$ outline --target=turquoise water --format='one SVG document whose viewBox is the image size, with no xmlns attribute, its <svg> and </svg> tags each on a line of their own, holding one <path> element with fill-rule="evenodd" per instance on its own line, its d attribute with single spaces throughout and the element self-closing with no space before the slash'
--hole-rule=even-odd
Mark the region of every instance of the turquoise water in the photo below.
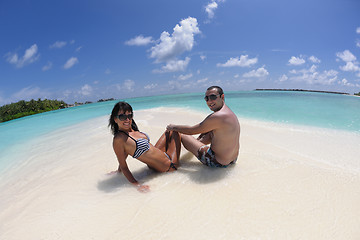
<svg viewBox="0 0 360 240">
<path fill-rule="evenodd" d="M 314 126 L 318 127 L 336 129 L 351 131 L 360 133 L 360 98 L 352 96 L 334 94 L 302 92 L 289 92 L 260 91 L 256 92 L 233 92 L 226 94 L 226 103 L 239 115 L 243 117 L 252 118 L 268 121 Z"/>
<path fill-rule="evenodd" d="M 225 92 L 225 98 L 226 104 L 240 117 L 274 122 L 288 124 L 296 124 L 343 130 L 360 133 L 360 98 L 342 95 L 320 93 L 300 92 L 253 91 L 247 91 L 245 92 Z M 114 105 L 119 100 L 106 102 L 89 104 L 81 106 L 44 113 L 26 117 L 4 123 L 0 123 L 0 166 L 4 160 L 4 153 L 9 147 L 21 144 L 30 139 L 38 137 L 57 129 L 79 123 L 94 118 L 106 115 L 109 115 Z M 203 99 L 204 93 L 185 94 L 147 97 L 125 99 L 133 106 L 133 110 L 138 110 L 164 106 L 167 107 L 185 107 L 208 113 L 210 112 Z"/>
</svg>

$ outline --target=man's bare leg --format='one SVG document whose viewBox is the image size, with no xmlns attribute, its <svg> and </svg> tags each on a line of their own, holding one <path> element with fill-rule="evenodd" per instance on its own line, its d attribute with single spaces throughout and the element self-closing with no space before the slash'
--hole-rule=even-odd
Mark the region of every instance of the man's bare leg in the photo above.
<svg viewBox="0 0 360 240">
<path fill-rule="evenodd" d="M 186 149 L 192 153 L 197 157 L 198 155 L 198 150 L 201 146 L 205 145 L 204 143 L 194 138 L 193 136 L 189 135 L 181 134 L 181 141 L 183 145 Z"/>
</svg>

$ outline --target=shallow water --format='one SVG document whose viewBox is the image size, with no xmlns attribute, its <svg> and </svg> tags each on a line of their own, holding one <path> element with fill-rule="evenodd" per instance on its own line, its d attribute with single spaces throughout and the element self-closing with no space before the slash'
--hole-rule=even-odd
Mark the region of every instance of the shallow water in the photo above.
<svg viewBox="0 0 360 240">
<path fill-rule="evenodd" d="M 129 157 L 128 164 L 137 179 L 150 185 L 151 192 L 142 195 L 134 189 L 122 175 L 106 175 L 117 168 L 116 158 L 111 147 L 112 136 L 107 126 L 107 117 L 116 101 L 93 104 L 40 114 L 0 124 L 0 204 L 3 209 L 0 213 L 0 239 L 113 239 L 115 235 L 125 239 L 328 239 L 358 239 L 360 232 L 359 227 L 360 203 L 360 133 L 360 111 L 359 98 L 329 94 L 285 92 L 228 92 L 225 101 L 239 117 L 241 128 L 241 150 L 238 162 L 234 167 L 219 170 L 204 167 L 192 155 L 182 151 L 181 168 L 174 173 L 158 174 Z M 198 123 L 209 113 L 201 94 L 184 94 L 180 95 L 126 99 L 135 108 L 135 118 L 141 130 L 149 133 L 154 144 L 169 123 L 190 124 Z"/>
<path fill-rule="evenodd" d="M 252 91 L 250 92 L 226 92 L 226 102 L 236 114 L 240 117 L 287 124 L 295 124 L 320 127 L 332 129 L 338 129 L 360 133 L 360 98 L 349 96 L 332 94 L 300 92 Z M 90 119 L 110 114 L 112 107 L 118 101 L 111 101 L 85 105 L 77 107 L 65 109 L 34 115 L 0 124 L 0 171 L 15 161 L 12 156 L 18 151 L 19 145 L 24 145 L 30 140 L 41 136 L 54 130 L 80 123 Z M 147 109 L 157 107 L 184 107 L 206 113 L 210 113 L 203 99 L 203 94 L 197 93 L 188 94 L 170 95 L 125 99 L 132 105 L 135 110 Z"/>
<path fill-rule="evenodd" d="M 177 172 L 161 174 L 155 173 L 139 162 L 129 157 L 128 164 L 135 177 L 150 186 L 151 192 L 144 194 L 137 192 L 122 175 L 106 175 L 118 167 L 111 145 L 112 137 L 107 127 L 107 117 L 99 117 L 77 125 L 69 126 L 30 141 L 31 147 L 17 154 L 23 159 L 18 165 L 3 173 L 0 183 L 0 204 L 3 209 L 0 213 L 0 239 L 112 239 L 117 236 L 123 239 L 348 239 L 357 239 L 360 234 L 359 226 L 360 202 L 360 168 L 357 161 L 353 161 L 359 154 L 360 137 L 357 133 L 286 125 L 253 120 L 241 119 L 241 152 L 236 165 L 226 169 L 213 169 L 203 166 L 193 156 L 182 151 L 180 168 Z M 202 120 L 207 114 L 176 108 L 156 108 L 136 112 L 139 127 L 150 135 L 153 143 L 160 137 L 167 122 L 190 124 Z M 347 147 L 337 150 L 338 145 Z"/>
</svg>

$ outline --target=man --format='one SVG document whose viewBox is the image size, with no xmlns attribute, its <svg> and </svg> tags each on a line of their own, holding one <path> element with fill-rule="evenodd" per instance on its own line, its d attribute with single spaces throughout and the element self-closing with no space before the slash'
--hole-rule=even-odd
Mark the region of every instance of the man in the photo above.
<svg viewBox="0 0 360 240">
<path fill-rule="evenodd" d="M 167 126 L 167 130 L 172 130 L 181 133 L 181 140 L 185 148 L 192 153 L 204 164 L 211 167 L 226 167 L 236 162 L 239 150 L 240 125 L 236 116 L 225 103 L 223 90 L 218 86 L 212 86 L 207 89 L 204 98 L 208 106 L 213 112 L 213 113 L 209 115 L 200 123 L 193 126 L 181 125 L 175 125 L 171 124 Z M 189 135 L 193 135 L 196 134 L 200 134 L 197 139 Z M 210 143 L 210 147 L 206 145 Z"/>
</svg>

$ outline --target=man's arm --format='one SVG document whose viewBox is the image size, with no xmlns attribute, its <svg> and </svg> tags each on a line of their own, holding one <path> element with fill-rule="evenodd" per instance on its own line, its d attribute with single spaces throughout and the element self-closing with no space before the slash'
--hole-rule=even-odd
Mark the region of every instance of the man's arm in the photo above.
<svg viewBox="0 0 360 240">
<path fill-rule="evenodd" d="M 221 119 L 217 116 L 213 114 L 207 116 L 202 122 L 193 126 L 185 125 L 178 125 L 170 124 L 167 126 L 167 130 L 178 131 L 176 132 L 182 133 L 187 135 L 191 135 L 209 132 L 217 128 L 221 125 Z"/>
</svg>

